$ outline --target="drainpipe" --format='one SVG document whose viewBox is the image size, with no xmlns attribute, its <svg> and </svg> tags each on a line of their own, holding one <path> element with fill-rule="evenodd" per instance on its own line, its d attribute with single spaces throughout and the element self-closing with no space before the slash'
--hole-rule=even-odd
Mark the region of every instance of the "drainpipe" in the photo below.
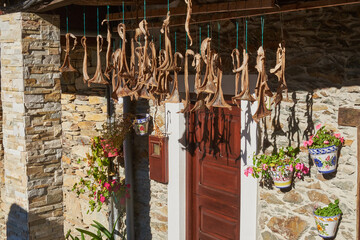
<svg viewBox="0 0 360 240">
<path fill-rule="evenodd" d="M 132 155 L 132 145 L 131 141 L 133 137 L 131 133 L 126 136 L 124 143 L 124 152 L 125 174 L 125 180 L 126 184 L 130 184 L 129 195 L 130 193 L 130 198 L 126 200 L 126 226 L 127 240 L 133 240 L 135 239 L 134 232 L 134 218 L 133 189 L 134 186 L 133 181 Z M 123 100 L 123 114 L 130 113 L 130 106 L 131 104 L 130 97 L 124 97 Z"/>
</svg>

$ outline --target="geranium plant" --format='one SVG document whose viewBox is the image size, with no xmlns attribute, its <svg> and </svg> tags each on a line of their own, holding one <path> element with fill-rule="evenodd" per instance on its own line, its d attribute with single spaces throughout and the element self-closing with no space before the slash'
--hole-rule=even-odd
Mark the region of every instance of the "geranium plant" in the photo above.
<svg viewBox="0 0 360 240">
<path fill-rule="evenodd" d="M 280 171 L 284 175 L 288 174 L 289 172 L 293 172 L 295 177 L 301 178 L 305 175 L 308 174 L 309 170 L 303 163 L 301 163 L 299 158 L 296 158 L 296 156 L 299 152 L 299 148 L 288 147 L 284 148 L 280 148 L 279 151 L 270 155 L 263 154 L 259 155 L 255 155 L 253 158 L 253 166 L 249 166 L 249 167 L 245 169 L 244 173 L 247 177 L 250 173 L 250 175 L 258 179 L 260 176 L 265 179 L 270 179 L 273 177 L 272 172 L 276 171 Z"/>
<path fill-rule="evenodd" d="M 310 136 L 310 137 L 308 141 L 304 141 L 304 146 L 309 148 L 312 149 L 323 148 L 331 146 L 339 146 L 343 144 L 344 142 L 344 137 L 341 137 L 341 135 L 330 130 L 328 130 L 323 126 L 320 124 L 316 126 L 316 130 L 317 130 L 314 135 Z"/>
<path fill-rule="evenodd" d="M 87 163 L 88 169 L 86 178 L 81 178 L 79 182 L 74 184 L 73 189 L 78 195 L 83 194 L 87 194 L 89 198 L 89 202 L 91 213 L 95 210 L 100 211 L 103 204 L 107 202 L 112 195 L 119 199 L 120 199 L 120 203 L 125 204 L 125 198 L 130 198 L 128 188 L 129 190 L 130 186 L 125 184 L 125 179 L 112 179 L 110 178 L 116 174 L 112 171 L 110 158 L 107 157 L 104 153 L 104 151 L 100 137 L 94 137 L 91 141 L 91 152 L 86 155 L 86 158 L 77 160 L 80 162 L 83 161 Z"/>
<path fill-rule="evenodd" d="M 131 131 L 134 116 L 130 114 L 118 116 L 115 115 L 111 118 L 112 120 L 103 124 L 102 130 L 100 130 L 102 148 L 103 146 L 105 153 L 108 157 L 113 157 L 119 155 L 122 157 L 122 150 L 123 142 L 128 133 Z"/>
</svg>

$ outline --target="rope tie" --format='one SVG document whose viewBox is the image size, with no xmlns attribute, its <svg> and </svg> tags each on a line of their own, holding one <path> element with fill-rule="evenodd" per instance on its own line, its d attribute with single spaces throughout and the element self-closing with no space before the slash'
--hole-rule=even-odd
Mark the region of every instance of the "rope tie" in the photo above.
<svg viewBox="0 0 360 240">
<path fill-rule="evenodd" d="M 146 0 L 144 0 L 144 20 L 146 20 Z"/>
<path fill-rule="evenodd" d="M 84 36 L 86 36 L 86 12 L 85 14 L 86 10 L 85 12 L 86 8 L 84 5 L 83 10 L 83 22 L 84 32 Z"/>
<path fill-rule="evenodd" d="M 246 18 L 246 20 L 245 29 L 246 27 L 245 32 L 245 36 L 246 50 L 246 54 L 248 51 L 248 21 Z"/>
<path fill-rule="evenodd" d="M 167 2 L 167 10 L 169 13 L 169 0 Z"/>
<path fill-rule="evenodd" d="M 261 25 L 262 39 L 262 47 L 263 47 L 264 33 L 264 21 L 265 21 L 263 16 L 261 16 Z"/>
<path fill-rule="evenodd" d="M 124 0 L 122 3 L 122 22 L 124 25 L 124 11 L 125 13 L 124 6 Z"/>
<path fill-rule="evenodd" d="M 175 30 L 175 53 L 177 49 L 177 32 Z"/>
<path fill-rule="evenodd" d="M 66 6 L 66 31 L 68 34 L 69 30 L 69 24 L 68 21 L 69 23 L 68 10 L 68 6 Z"/>
<path fill-rule="evenodd" d="M 239 25 L 237 20 L 236 22 L 236 49 L 238 49 L 239 34 Z"/>
<path fill-rule="evenodd" d="M 201 52 L 201 26 L 199 26 L 199 52 Z"/>
<path fill-rule="evenodd" d="M 220 49 L 220 29 L 221 27 L 219 22 L 217 23 L 218 31 L 218 53 Z"/>
<path fill-rule="evenodd" d="M 207 28 L 207 35 L 209 39 L 210 36 L 210 27 L 208 23 Z"/>
<path fill-rule="evenodd" d="M 99 35 L 99 7 L 97 7 L 97 35 Z"/>
</svg>

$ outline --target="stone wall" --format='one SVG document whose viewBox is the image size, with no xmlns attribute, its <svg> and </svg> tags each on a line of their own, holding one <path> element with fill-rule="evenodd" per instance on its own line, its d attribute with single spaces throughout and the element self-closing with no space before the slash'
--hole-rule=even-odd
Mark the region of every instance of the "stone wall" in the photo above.
<svg viewBox="0 0 360 240">
<path fill-rule="evenodd" d="M 24 13 L 17 13 L 0 16 L 1 34 L 1 82 L 1 90 L 3 117 L 3 128 L 5 187 L 2 196 L 3 202 L 1 206 L 5 214 L 7 239 L 63 239 L 62 188 L 61 149 L 61 129 L 60 118 L 61 114 L 60 95 L 60 77 L 58 70 L 60 63 L 60 57 L 59 53 L 60 41 L 59 18 L 55 16 Z"/>
<path fill-rule="evenodd" d="M 328 8 L 290 13 L 284 13 L 284 34 L 286 42 L 286 77 L 289 87 L 289 97 L 292 102 L 282 102 L 280 106 L 272 110 L 272 116 L 261 122 L 260 139 L 260 152 L 270 153 L 276 148 L 288 146 L 301 147 L 302 152 L 300 158 L 306 163 L 311 165 L 310 176 L 303 181 L 296 181 L 295 186 L 291 191 L 285 192 L 275 189 L 259 188 L 259 239 L 302 239 L 309 240 L 322 239 L 317 235 L 317 231 L 312 214 L 314 204 L 319 203 L 326 204 L 338 198 L 343 213 L 336 239 L 342 239 L 346 240 L 355 239 L 356 233 L 356 183 L 357 175 L 356 128 L 338 126 L 338 107 L 347 107 L 360 108 L 360 86 L 359 82 L 360 70 L 360 48 L 359 41 L 360 31 L 358 17 L 360 13 L 360 5 L 353 5 L 342 7 Z M 337 173 L 327 177 L 318 173 L 316 168 L 309 159 L 307 151 L 301 144 L 310 135 L 314 133 L 314 126 L 320 123 L 337 132 L 341 133 L 346 139 L 345 144 L 341 151 Z M 279 16 L 266 17 L 264 44 L 267 55 L 267 70 L 274 66 L 276 46 L 281 39 Z M 258 25 L 253 21 L 249 28 L 251 39 L 255 42 L 259 42 Z M 276 78 L 269 74 L 272 89 L 276 90 Z M 253 53 L 252 62 L 256 58 Z"/>
</svg>

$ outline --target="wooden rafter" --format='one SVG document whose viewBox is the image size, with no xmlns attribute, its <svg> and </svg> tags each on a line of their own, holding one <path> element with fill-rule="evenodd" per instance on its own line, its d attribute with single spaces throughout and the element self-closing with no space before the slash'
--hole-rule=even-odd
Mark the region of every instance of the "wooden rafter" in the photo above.
<svg viewBox="0 0 360 240">
<path fill-rule="evenodd" d="M 225 13 L 243 10 L 249 10 L 274 8 L 274 0 L 252 0 L 250 1 L 241 1 L 220 3 L 216 3 L 197 5 L 193 5 L 192 11 L 192 15 L 202 14 L 217 13 Z M 163 9 L 157 9 L 149 10 L 145 13 L 147 18 L 156 18 L 165 16 L 167 13 L 167 8 Z M 171 16 L 185 16 L 187 11 L 187 6 L 182 7 L 170 8 Z M 136 17 L 143 18 L 144 16 L 143 11 L 139 11 L 137 16 L 136 10 L 131 12 L 126 12 L 124 18 L 127 20 L 136 19 Z M 122 20 L 122 13 L 113 13 L 109 15 L 110 21 L 115 21 Z"/>
<path fill-rule="evenodd" d="M 356 4 L 360 4 L 360 0 L 315 0 L 317 1 L 300 2 L 292 4 L 284 5 L 280 7 L 277 6 L 275 7 L 264 9 L 259 9 L 247 10 L 228 12 L 222 12 L 210 14 L 200 14 L 192 16 L 190 24 L 200 24 L 205 23 L 222 21 L 241 18 L 248 17 L 260 16 L 265 15 L 276 14 L 284 12 L 289 12 L 320 8 L 327 7 L 332 7 L 344 5 Z M 178 18 L 172 14 L 171 15 L 175 17 L 170 20 L 170 27 L 181 26 L 185 24 L 185 18 Z M 150 28 L 158 28 L 162 26 L 161 21 L 156 23 L 147 25 Z M 128 30 L 134 30 L 129 27 Z M 127 20 L 126 16 L 124 20 Z"/>
</svg>

